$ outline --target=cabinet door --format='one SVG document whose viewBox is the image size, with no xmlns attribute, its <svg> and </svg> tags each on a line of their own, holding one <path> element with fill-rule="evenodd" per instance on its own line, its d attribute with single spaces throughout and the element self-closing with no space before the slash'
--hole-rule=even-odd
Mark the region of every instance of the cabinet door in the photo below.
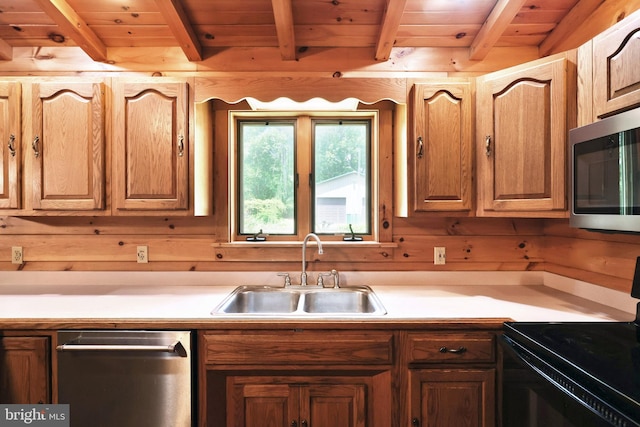
<svg viewBox="0 0 640 427">
<path fill-rule="evenodd" d="M 314 377 L 309 378 L 298 384 L 295 378 L 265 376 L 261 378 L 251 377 L 231 377 L 228 386 L 228 395 L 232 397 L 227 401 L 227 427 L 276 427 L 285 426 L 308 427 L 366 427 L 366 384 L 313 384 Z M 328 381 L 318 378 L 317 381 Z"/>
<path fill-rule="evenodd" d="M 116 212 L 134 211 L 187 210 L 189 200 L 188 85 L 183 82 L 168 82 L 140 83 L 119 81 L 115 83 L 114 108 L 114 177 L 113 182 L 114 204 Z"/>
<path fill-rule="evenodd" d="M 478 79 L 477 96 L 478 139 L 477 156 L 479 175 L 479 215 L 494 216 L 506 215 L 515 216 L 566 216 L 566 175 L 567 101 L 567 59 L 556 56 L 549 60 L 538 61 L 530 65 L 487 75 Z"/>
<path fill-rule="evenodd" d="M 227 427 L 272 427 L 291 426 L 298 422 L 299 414 L 299 388 L 286 384 L 270 384 L 265 382 L 247 383 L 235 383 L 233 376 L 227 389 L 229 398 L 227 408 Z"/>
<path fill-rule="evenodd" d="M 32 84 L 30 151 L 27 156 L 30 167 L 30 181 L 25 180 L 26 190 L 30 191 L 32 208 L 38 210 L 95 210 L 104 209 L 105 154 L 104 141 L 104 89 L 102 83 L 43 82 Z"/>
<path fill-rule="evenodd" d="M 634 16 L 617 24 L 593 39 L 593 92 L 595 116 L 602 117 L 640 104 L 640 68 L 638 64 L 640 60 L 640 14 L 635 14 Z"/>
<path fill-rule="evenodd" d="M 0 403 L 7 404 L 33 404 L 50 402 L 49 387 L 48 337 L 1 337 L 0 342 Z"/>
<path fill-rule="evenodd" d="M 320 427 L 366 427 L 366 386 L 361 384 L 323 384 L 321 385 L 311 385 L 301 388 L 301 398 L 300 423 L 301 427 L 309 426 Z"/>
<path fill-rule="evenodd" d="M 477 427 L 493 427 L 495 423 L 495 369 L 478 370 L 468 369 L 437 369 L 435 370 L 411 370 L 410 375 L 410 405 L 412 426 L 419 427 L 456 427 L 460 426 Z"/>
<path fill-rule="evenodd" d="M 0 209 L 13 209 L 20 208 L 21 201 L 20 196 L 21 187 L 20 182 L 21 160 L 22 153 L 21 146 L 21 84 L 16 82 L 0 82 Z"/>
<path fill-rule="evenodd" d="M 414 169 L 414 211 L 462 211 L 471 209 L 472 190 L 472 103 L 470 83 L 461 81 L 440 83 L 422 83 L 414 85 L 413 103 L 414 137 L 414 150 L 412 154 Z"/>
</svg>

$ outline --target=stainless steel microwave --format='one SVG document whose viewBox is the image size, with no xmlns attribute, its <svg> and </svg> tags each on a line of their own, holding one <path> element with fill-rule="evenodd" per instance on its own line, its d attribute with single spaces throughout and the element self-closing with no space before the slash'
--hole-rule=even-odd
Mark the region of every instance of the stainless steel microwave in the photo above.
<svg viewBox="0 0 640 427">
<path fill-rule="evenodd" d="M 640 107 L 604 119 L 595 123 L 570 130 L 570 157 L 571 161 L 570 174 L 570 225 L 574 227 L 607 232 L 629 232 L 640 233 Z"/>
</svg>

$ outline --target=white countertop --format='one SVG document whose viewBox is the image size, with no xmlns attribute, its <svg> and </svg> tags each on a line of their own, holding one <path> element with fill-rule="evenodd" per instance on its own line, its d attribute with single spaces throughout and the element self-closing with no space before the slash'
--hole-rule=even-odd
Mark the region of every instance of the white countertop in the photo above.
<svg viewBox="0 0 640 427">
<path fill-rule="evenodd" d="M 504 318 L 519 321 L 629 321 L 635 318 L 631 311 L 636 301 L 610 290 L 595 286 L 592 299 L 565 292 L 585 293 L 586 284 L 562 283 L 562 279 L 536 274 L 532 275 L 461 273 L 423 277 L 419 275 L 395 275 L 404 284 L 393 285 L 377 284 L 374 279 L 361 282 L 364 273 L 346 273 L 342 285 L 370 284 L 388 311 L 378 320 L 463 319 Z M 69 275 L 51 273 L 44 275 L 3 276 L 0 280 L 0 319 L 166 319 L 206 321 L 220 320 L 225 317 L 212 316 L 211 311 L 239 284 L 278 285 L 281 278 L 272 279 L 274 272 L 260 275 L 242 274 L 242 279 L 224 280 L 227 284 L 219 284 L 220 278 L 210 275 L 184 280 L 184 273 L 139 274 L 111 273 Z M 168 284 L 172 275 L 183 279 L 180 285 Z M 615 303 L 606 305 L 595 300 Z M 621 298 L 624 302 L 618 303 L 615 298 Z M 604 300 L 600 292 L 606 293 Z M 552 285 L 541 283 L 545 280 Z"/>
</svg>

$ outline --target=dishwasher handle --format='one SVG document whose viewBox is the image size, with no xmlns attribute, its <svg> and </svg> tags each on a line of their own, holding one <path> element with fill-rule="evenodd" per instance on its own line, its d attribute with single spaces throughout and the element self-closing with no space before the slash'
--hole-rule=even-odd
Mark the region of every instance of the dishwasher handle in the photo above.
<svg viewBox="0 0 640 427">
<path fill-rule="evenodd" d="M 175 353 L 182 357 L 187 357 L 187 351 L 179 340 L 169 345 L 146 345 L 134 344 L 130 345 L 112 344 L 81 344 L 67 343 L 56 346 L 56 351 L 63 352 L 76 351 L 80 352 L 85 351 L 95 351 L 118 352 L 123 351 L 146 352 L 156 352 Z"/>
</svg>

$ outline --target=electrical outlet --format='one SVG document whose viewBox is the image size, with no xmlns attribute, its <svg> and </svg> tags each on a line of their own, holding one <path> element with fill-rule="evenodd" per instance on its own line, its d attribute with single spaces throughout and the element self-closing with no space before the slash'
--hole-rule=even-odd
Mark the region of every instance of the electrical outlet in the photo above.
<svg viewBox="0 0 640 427">
<path fill-rule="evenodd" d="M 148 246 L 137 246 L 137 262 L 140 263 L 148 263 Z"/>
<path fill-rule="evenodd" d="M 12 264 L 23 264 L 23 250 L 21 246 L 15 246 L 11 248 L 11 258 Z"/>
<path fill-rule="evenodd" d="M 437 265 L 444 265 L 446 262 L 446 251 L 445 247 L 434 247 L 434 264 Z"/>
</svg>

